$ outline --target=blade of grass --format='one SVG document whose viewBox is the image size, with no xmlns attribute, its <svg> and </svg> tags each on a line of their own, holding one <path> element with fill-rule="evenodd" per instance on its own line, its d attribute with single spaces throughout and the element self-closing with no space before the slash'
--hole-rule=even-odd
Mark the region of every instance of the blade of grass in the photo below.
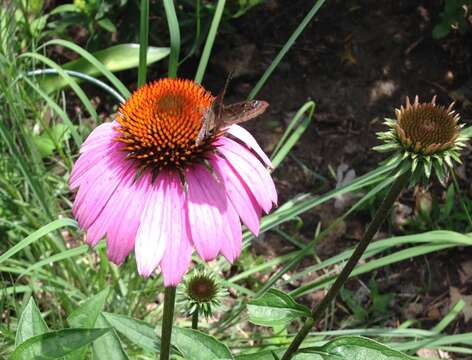
<svg viewBox="0 0 472 360">
<path fill-rule="evenodd" d="M 82 143 L 82 138 L 77 131 L 76 127 L 75 127 L 65 111 L 48 95 L 34 83 L 26 77 L 24 77 L 25 82 L 27 82 L 30 87 L 41 96 L 56 114 L 62 119 L 64 123 L 69 129 L 76 145 L 79 148 Z"/>
<path fill-rule="evenodd" d="M 71 219 L 65 218 L 56 220 L 44 226 L 33 233 L 8 250 L 0 256 L 0 264 L 23 249 L 39 239 L 44 236 L 60 228 L 65 227 L 71 227 L 78 228 L 77 223 Z"/>
<path fill-rule="evenodd" d="M 141 0 L 140 5 L 140 24 L 139 41 L 140 45 L 139 52 L 138 80 L 138 88 L 144 85 L 146 81 L 147 63 L 147 53 L 149 37 L 149 0 Z"/>
<path fill-rule="evenodd" d="M 23 175 L 26 182 L 38 201 L 40 206 L 42 210 L 46 215 L 48 219 L 53 219 L 52 213 L 43 188 L 37 179 L 37 177 L 31 170 L 15 143 L 13 138 L 4 123 L 4 121 L 0 121 L 0 135 L 3 139 L 7 146 L 9 150 L 11 155 L 15 160 L 18 167 Z"/>
<path fill-rule="evenodd" d="M 197 70 L 194 81 L 197 83 L 201 83 L 203 79 L 206 69 L 211 53 L 218 29 L 223 13 L 225 5 L 225 0 L 219 0 L 217 4 L 210 28 Z"/>
<path fill-rule="evenodd" d="M 118 92 L 113 88 L 105 83 L 93 77 L 83 73 L 77 71 L 67 70 L 63 70 L 67 75 L 81 79 L 89 82 L 101 88 L 117 99 L 119 103 L 123 103 L 127 100 Z M 45 75 L 59 75 L 58 71 L 54 69 L 37 69 L 39 70 L 34 70 L 27 73 L 28 76 Z"/>
<path fill-rule="evenodd" d="M 300 108 L 295 115 L 278 143 L 271 156 L 272 164 L 274 168 L 277 168 L 300 138 L 313 119 L 313 116 L 316 105 L 314 101 L 309 101 Z M 307 114 L 303 119 L 306 112 Z"/>
<path fill-rule="evenodd" d="M 80 255 L 85 253 L 89 251 L 90 247 L 86 245 L 83 245 L 76 248 L 66 250 L 59 253 L 46 258 L 37 262 L 30 266 L 26 269 L 18 276 L 17 280 L 28 274 L 41 268 L 46 265 L 51 265 L 56 262 Z"/>
<path fill-rule="evenodd" d="M 180 31 L 179 25 L 177 17 L 173 0 L 163 0 L 164 7 L 166 15 L 169 30 L 170 38 L 170 47 L 171 49 L 169 58 L 168 77 L 173 78 L 177 76 L 178 65 L 180 49 L 181 42 Z"/>
<path fill-rule="evenodd" d="M 67 75 L 63 69 L 58 64 L 46 57 L 37 53 L 27 52 L 19 56 L 22 58 L 30 58 L 38 60 L 42 62 L 51 68 L 55 69 L 59 74 L 67 83 L 73 90 L 77 95 L 91 116 L 98 122 L 98 116 L 95 109 L 92 104 L 90 100 L 74 79 Z"/>
<path fill-rule="evenodd" d="M 102 74 L 107 78 L 110 82 L 121 94 L 125 98 L 129 97 L 130 93 L 126 87 L 107 67 L 92 54 L 86 50 L 79 46 L 69 41 L 61 39 L 54 39 L 47 42 L 40 46 L 38 50 L 44 47 L 51 45 L 56 45 L 65 47 L 77 53 L 91 64 Z M 84 77 L 85 80 L 92 81 L 89 79 Z"/>
<path fill-rule="evenodd" d="M 455 320 L 460 313 L 461 313 L 464 308 L 466 304 L 465 303 L 461 298 L 449 311 L 443 318 L 442 320 L 435 325 L 431 331 L 438 334 L 445 330 L 448 325 L 454 320 Z"/>
<path fill-rule="evenodd" d="M 274 59 L 250 93 L 247 100 L 252 100 L 257 95 L 268 79 L 272 73 L 276 68 L 279 64 L 283 58 L 293 45 L 297 39 L 321 7 L 324 4 L 325 0 L 318 0 L 292 34 L 286 43 Z"/>
</svg>

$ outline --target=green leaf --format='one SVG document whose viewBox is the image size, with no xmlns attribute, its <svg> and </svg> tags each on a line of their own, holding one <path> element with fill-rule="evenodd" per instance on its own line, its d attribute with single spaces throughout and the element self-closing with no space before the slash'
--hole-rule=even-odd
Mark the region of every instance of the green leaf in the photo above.
<svg viewBox="0 0 472 360">
<path fill-rule="evenodd" d="M 238 360 L 273 360 L 277 359 L 277 357 L 281 359 L 285 351 L 286 350 L 282 350 L 270 351 L 262 351 L 255 353 L 238 355 L 235 359 Z M 292 360 L 331 360 L 329 359 L 324 359 L 320 356 L 315 354 L 304 354 L 300 353 L 292 357 Z"/>
<path fill-rule="evenodd" d="M 109 332 L 98 339 L 93 343 L 93 358 L 98 360 L 103 359 L 124 360 L 128 360 L 128 357 L 126 353 L 123 349 L 120 341 L 114 329 L 111 329 Z M 106 320 L 103 314 L 99 314 L 99 315 L 95 324 L 95 327 L 99 327 L 107 328 L 111 327 L 110 323 Z"/>
<path fill-rule="evenodd" d="M 335 339 L 320 347 L 307 348 L 300 351 L 300 353 L 318 354 L 325 360 L 379 360 L 412 360 L 413 358 L 398 351 L 392 349 L 376 341 L 363 337 L 348 336 Z"/>
<path fill-rule="evenodd" d="M 276 289 L 271 289 L 261 297 L 248 303 L 249 320 L 254 324 L 268 326 L 282 325 L 301 317 L 307 317 L 311 315 L 309 308 L 298 303 L 290 296 Z"/>
<path fill-rule="evenodd" d="M 10 356 L 9 360 L 29 360 L 33 359 L 38 360 L 57 359 L 63 357 L 72 352 L 92 342 L 109 331 L 109 329 L 64 329 L 35 336 L 29 339 L 16 348 L 14 352 Z"/>
<path fill-rule="evenodd" d="M 233 357 L 227 346 L 211 336 L 197 330 L 184 328 L 174 327 L 172 337 L 172 343 L 182 354 L 185 359 L 190 360 L 199 360 L 203 359 L 208 360 L 214 360 L 233 359 Z"/>
<path fill-rule="evenodd" d="M 433 39 L 439 40 L 445 37 L 449 34 L 451 30 L 451 26 L 446 22 L 442 22 L 438 24 L 433 28 L 432 35 Z"/>
<path fill-rule="evenodd" d="M 134 319 L 127 316 L 104 312 L 102 312 L 105 319 L 114 329 L 129 339 L 130 341 L 146 350 L 157 352 L 160 350 L 160 339 L 156 334 L 153 327 L 144 321 Z"/>
<path fill-rule="evenodd" d="M 139 63 L 139 44 L 122 44 L 110 47 L 106 49 L 98 51 L 92 54 L 94 58 L 106 68 L 109 72 L 116 72 L 137 67 Z M 86 58 L 82 58 L 69 62 L 63 65 L 63 69 L 81 72 L 91 76 L 96 76 L 103 73 L 100 68 L 90 62 Z M 63 78 L 59 76 L 48 76 L 42 78 L 40 84 L 47 92 L 58 90 L 67 85 Z M 165 58 L 170 52 L 169 48 L 163 47 L 148 47 L 147 60 L 148 65 Z"/>
<path fill-rule="evenodd" d="M 76 309 L 68 316 L 67 321 L 71 327 L 78 328 L 93 328 L 102 309 L 105 304 L 106 299 L 109 293 L 109 289 L 107 288 L 94 296 L 86 300 Z M 83 359 L 87 351 L 87 347 L 83 347 L 70 354 L 67 358 L 67 360 L 78 360 Z"/>
<path fill-rule="evenodd" d="M 82 328 L 93 328 L 102 309 L 105 304 L 106 299 L 109 293 L 109 289 L 107 288 L 99 293 L 83 302 L 80 306 L 69 315 L 67 319 L 68 322 L 71 327 Z"/>
<path fill-rule="evenodd" d="M 18 346 L 26 340 L 35 336 L 43 334 L 48 332 L 48 328 L 45 322 L 42 317 L 40 312 L 35 303 L 33 297 L 30 297 L 28 302 L 22 313 L 18 324 L 18 328 L 15 341 L 15 346 Z"/>
<path fill-rule="evenodd" d="M 104 18 L 98 21 L 98 25 L 100 26 L 107 31 L 112 33 L 117 31 L 117 28 L 109 18 Z"/>
<path fill-rule="evenodd" d="M 50 128 L 49 131 L 45 131 L 41 134 L 32 136 L 33 141 L 37 147 L 42 157 L 46 157 L 52 154 L 57 145 L 54 144 L 59 144 L 66 141 L 70 138 L 71 134 L 70 128 L 65 124 L 59 123 Z"/>
<path fill-rule="evenodd" d="M 110 47 L 106 49 L 98 51 L 92 54 L 98 60 L 111 72 L 117 72 L 137 67 L 139 63 L 139 44 L 128 43 L 130 44 L 122 44 Z M 85 59 L 80 59 L 69 62 L 62 67 L 68 70 L 73 70 L 82 72 L 92 76 L 98 75 L 99 71 Z M 148 47 L 147 60 L 148 65 L 165 58 L 170 52 L 169 48 L 165 47 Z"/>
<path fill-rule="evenodd" d="M 42 158 L 49 156 L 52 154 L 55 148 L 55 145 L 53 141 L 44 133 L 40 135 L 34 135 L 33 134 L 32 139 L 40 154 Z"/>
</svg>

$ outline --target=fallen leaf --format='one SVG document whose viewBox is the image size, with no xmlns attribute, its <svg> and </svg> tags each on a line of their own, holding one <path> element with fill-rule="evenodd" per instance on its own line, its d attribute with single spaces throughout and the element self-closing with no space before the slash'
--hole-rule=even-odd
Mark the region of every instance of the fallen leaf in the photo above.
<svg viewBox="0 0 472 360">
<path fill-rule="evenodd" d="M 461 284 L 464 284 L 469 281 L 472 280 L 472 260 L 464 262 L 461 265 L 461 270 L 460 268 L 459 273 Z"/>
<path fill-rule="evenodd" d="M 458 301 L 462 299 L 464 301 L 465 305 L 462 311 L 463 313 L 465 322 L 468 322 L 471 318 L 472 320 L 472 295 L 463 295 L 458 288 L 454 287 L 450 287 L 450 295 L 451 303 L 454 304 L 458 302 Z"/>
<path fill-rule="evenodd" d="M 419 349 L 416 354 L 421 357 L 423 358 L 432 359 L 452 359 L 451 355 L 448 353 L 444 351 L 436 349 L 430 349 L 422 348 L 424 349 Z"/>
</svg>

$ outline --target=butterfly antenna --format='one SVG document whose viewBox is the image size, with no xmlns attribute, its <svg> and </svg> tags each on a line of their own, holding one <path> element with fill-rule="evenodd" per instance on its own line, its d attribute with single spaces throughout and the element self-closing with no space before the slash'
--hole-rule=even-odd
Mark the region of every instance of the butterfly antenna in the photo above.
<svg viewBox="0 0 472 360">
<path fill-rule="evenodd" d="M 226 79 L 224 87 L 222 91 L 218 96 L 216 100 L 218 101 L 218 109 L 217 118 L 220 118 L 224 107 L 223 101 L 230 82 L 233 76 L 235 71 L 234 72 L 234 68 L 228 75 Z"/>
</svg>

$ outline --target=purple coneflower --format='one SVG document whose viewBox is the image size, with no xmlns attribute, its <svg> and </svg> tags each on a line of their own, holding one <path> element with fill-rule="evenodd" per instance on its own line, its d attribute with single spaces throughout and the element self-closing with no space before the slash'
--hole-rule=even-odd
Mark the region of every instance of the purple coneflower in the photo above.
<svg viewBox="0 0 472 360">
<path fill-rule="evenodd" d="M 157 267 L 162 272 L 165 286 L 176 286 L 189 268 L 193 248 L 206 261 L 213 260 L 220 252 L 231 263 L 240 255 L 242 237 L 241 220 L 253 234 L 258 235 L 261 212 L 267 213 L 277 201 L 276 190 L 267 167 L 270 161 L 252 136 L 240 126 L 233 125 L 225 129 L 216 129 L 197 142 L 206 116 L 211 109 L 214 97 L 201 86 L 189 80 L 163 79 L 143 86 L 133 93 L 126 103 L 121 106 L 115 121 L 97 126 L 82 145 L 79 158 L 73 167 L 69 187 L 79 189 L 74 203 L 73 212 L 80 225 L 87 233 L 86 242 L 93 246 L 106 236 L 108 259 L 120 265 L 134 248 L 139 273 L 148 278 Z"/>
</svg>

